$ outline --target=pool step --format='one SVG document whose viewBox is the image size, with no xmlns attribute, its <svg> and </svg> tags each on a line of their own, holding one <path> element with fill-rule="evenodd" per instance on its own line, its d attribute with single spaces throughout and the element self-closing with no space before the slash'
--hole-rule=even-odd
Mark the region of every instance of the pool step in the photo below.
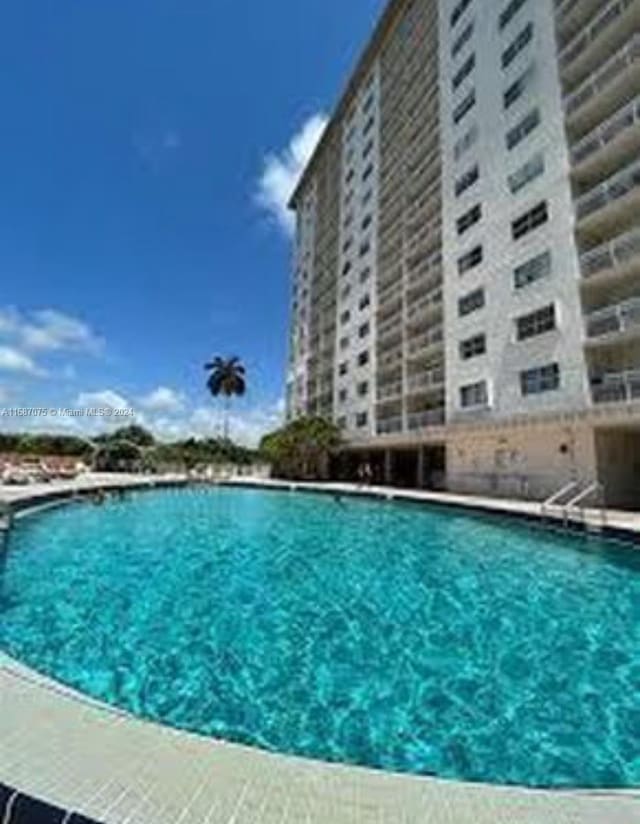
<svg viewBox="0 0 640 824">
<path fill-rule="evenodd" d="M 67 811 L 22 793 L 1 783 L 0 784 L 0 821 L 4 824 L 101 824 L 74 811 Z"/>
</svg>

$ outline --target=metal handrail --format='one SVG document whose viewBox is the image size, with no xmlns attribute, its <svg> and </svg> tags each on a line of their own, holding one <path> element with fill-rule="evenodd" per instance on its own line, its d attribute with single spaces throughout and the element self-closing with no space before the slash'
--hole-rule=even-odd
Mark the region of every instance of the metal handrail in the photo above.
<svg viewBox="0 0 640 824">
<path fill-rule="evenodd" d="M 603 528 L 607 523 L 604 491 L 605 491 L 604 485 L 600 481 L 595 481 L 591 483 L 569 502 L 566 505 L 563 513 L 565 526 L 567 525 L 573 512 L 582 513 L 582 522 L 586 526 L 586 506 L 579 506 L 588 498 L 595 493 L 600 493 L 600 504 L 599 508 Z"/>
<path fill-rule="evenodd" d="M 542 507 L 542 512 L 559 502 L 561 498 L 568 494 L 577 487 L 579 486 L 580 481 L 573 481 L 570 483 L 565 485 L 548 499 L 543 502 Z"/>
</svg>

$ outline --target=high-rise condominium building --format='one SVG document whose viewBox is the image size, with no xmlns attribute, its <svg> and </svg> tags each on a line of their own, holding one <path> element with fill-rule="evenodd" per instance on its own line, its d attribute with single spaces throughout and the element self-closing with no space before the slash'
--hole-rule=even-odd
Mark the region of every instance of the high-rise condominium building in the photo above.
<svg viewBox="0 0 640 824">
<path fill-rule="evenodd" d="M 347 476 L 366 459 L 382 482 L 542 498 L 574 479 L 602 481 L 612 505 L 640 505 L 640 0 L 391 0 L 291 201 L 297 215 L 287 413 L 327 416 L 341 426 L 348 447 L 333 471 Z"/>
</svg>

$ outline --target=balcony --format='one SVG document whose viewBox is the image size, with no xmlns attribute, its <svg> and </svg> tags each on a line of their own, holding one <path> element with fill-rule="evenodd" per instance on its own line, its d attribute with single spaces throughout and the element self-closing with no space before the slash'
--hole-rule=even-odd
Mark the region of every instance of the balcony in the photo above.
<svg viewBox="0 0 640 824">
<path fill-rule="evenodd" d="M 584 27 L 597 11 L 602 0 L 559 0 L 556 4 L 556 26 L 558 33 L 560 42 L 569 42 L 574 35 L 584 28 Z"/>
<path fill-rule="evenodd" d="M 621 403 L 629 403 L 635 401 L 640 401 L 640 369 L 619 373 L 608 373 L 592 379 L 592 396 L 594 404 Z"/>
<path fill-rule="evenodd" d="M 402 381 L 398 381 L 391 384 L 378 387 L 377 398 L 379 402 L 383 402 L 402 398 L 404 391 Z"/>
<path fill-rule="evenodd" d="M 622 275 L 635 268 L 634 264 L 640 265 L 640 229 L 635 229 L 617 237 L 611 241 L 601 245 L 582 254 L 580 260 L 582 275 L 585 280 L 595 279 L 613 273 L 618 273 Z"/>
<path fill-rule="evenodd" d="M 564 102 L 567 125 L 572 132 L 584 134 L 631 98 L 637 92 L 640 61 L 640 34 L 634 34 L 609 60 L 587 78 L 576 90 L 565 96 Z"/>
<path fill-rule="evenodd" d="M 388 321 L 378 326 L 377 334 L 378 348 L 379 351 L 384 351 L 401 342 L 403 333 L 403 320 L 401 315 L 393 317 Z"/>
<path fill-rule="evenodd" d="M 401 416 L 377 421 L 377 434 L 380 435 L 395 434 L 403 432 L 403 418 Z"/>
<path fill-rule="evenodd" d="M 634 297 L 619 304 L 607 307 L 591 313 L 587 315 L 586 322 L 587 337 L 592 341 L 606 339 L 607 343 L 613 338 L 616 342 L 620 336 L 632 336 L 640 333 L 640 297 Z"/>
<path fill-rule="evenodd" d="M 640 147 L 640 97 L 637 97 L 571 147 L 571 159 L 574 171 L 595 174 L 599 172 L 604 174 L 619 160 Z"/>
<path fill-rule="evenodd" d="M 427 322 L 433 314 L 434 310 L 438 310 L 442 306 L 443 300 L 443 296 L 442 287 L 438 287 L 427 294 L 426 296 L 411 304 L 408 310 L 408 323 L 413 326 Z"/>
<path fill-rule="evenodd" d="M 445 372 L 444 368 L 437 368 L 424 373 L 409 377 L 408 382 L 408 395 L 418 395 L 427 393 L 436 390 L 440 390 L 444 386 L 445 380 Z"/>
<path fill-rule="evenodd" d="M 573 86 L 587 75 L 594 66 L 598 66 L 619 48 L 625 41 L 629 32 L 640 15 L 640 0 L 611 0 L 590 21 L 560 52 L 559 63 L 562 78 L 565 84 Z"/>
<path fill-rule="evenodd" d="M 631 217 L 637 213 L 640 203 L 640 159 L 636 161 L 586 193 L 575 201 L 575 205 L 578 227 L 581 231 L 602 228 L 603 223 L 619 222 L 627 211 Z"/>
<path fill-rule="evenodd" d="M 400 344 L 384 354 L 378 353 L 377 363 L 379 371 L 392 368 L 402 362 L 403 358 L 403 351 L 402 342 Z"/>
<path fill-rule="evenodd" d="M 429 332 L 420 334 L 409 341 L 408 350 L 408 356 L 414 359 L 421 356 L 430 350 L 442 346 L 444 338 L 443 327 L 440 325 Z"/>
<path fill-rule="evenodd" d="M 445 408 L 438 408 L 422 412 L 408 415 L 408 426 L 409 430 L 413 431 L 435 427 L 444 426 L 445 422 Z"/>
<path fill-rule="evenodd" d="M 442 253 L 438 251 L 409 267 L 409 273 L 407 281 L 408 289 L 414 289 L 422 287 L 431 282 L 438 284 L 442 281 Z"/>
</svg>

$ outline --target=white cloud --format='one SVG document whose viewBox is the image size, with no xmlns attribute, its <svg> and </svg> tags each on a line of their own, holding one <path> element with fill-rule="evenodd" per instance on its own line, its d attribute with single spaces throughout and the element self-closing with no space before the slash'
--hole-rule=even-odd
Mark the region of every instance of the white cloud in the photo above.
<svg viewBox="0 0 640 824">
<path fill-rule="evenodd" d="M 11 342 L 15 346 L 34 352 L 48 352 L 71 351 L 98 354 L 104 347 L 104 341 L 82 320 L 50 308 L 24 314 L 13 307 L 0 307 L 0 337 Z"/>
<path fill-rule="evenodd" d="M 258 203 L 269 215 L 275 219 L 288 236 L 292 236 L 295 229 L 295 217 L 288 207 L 288 202 L 296 187 L 304 170 L 320 140 L 328 122 L 327 116 L 323 113 L 317 113 L 308 119 L 299 131 L 291 139 L 287 147 L 279 152 L 267 154 L 260 179 L 256 197 Z"/>
<path fill-rule="evenodd" d="M 42 377 L 44 374 L 43 370 L 39 368 L 30 356 L 23 352 L 15 348 L 7 346 L 0 346 L 0 370 L 15 373 L 21 373 L 34 376 Z"/>
<path fill-rule="evenodd" d="M 99 391 L 79 393 L 74 405 L 79 408 L 94 408 L 116 410 L 128 410 L 132 408 L 128 401 L 121 394 L 109 389 Z"/>
<path fill-rule="evenodd" d="M 184 407 L 184 396 L 169 387 L 158 387 L 140 400 L 141 406 L 151 412 L 172 414 L 180 412 Z"/>
<path fill-rule="evenodd" d="M 22 323 L 19 332 L 24 346 L 32 350 L 45 351 L 76 350 L 95 354 L 102 350 L 104 343 L 87 324 L 78 319 L 52 309 L 47 309 L 33 313 L 29 321 Z"/>
</svg>

